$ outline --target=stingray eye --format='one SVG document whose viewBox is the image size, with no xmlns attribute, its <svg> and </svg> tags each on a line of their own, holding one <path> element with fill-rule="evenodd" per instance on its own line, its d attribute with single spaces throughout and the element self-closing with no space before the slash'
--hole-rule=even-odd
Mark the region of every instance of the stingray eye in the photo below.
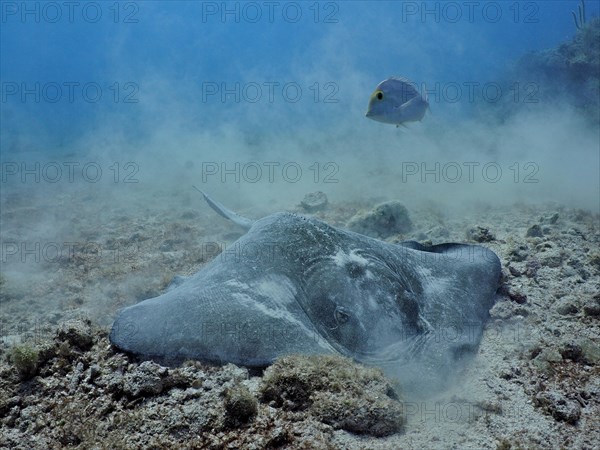
<svg viewBox="0 0 600 450">
<path fill-rule="evenodd" d="M 380 90 L 379 90 L 375 92 L 375 97 L 379 100 L 383 100 L 383 98 L 384 96 L 382 91 Z"/>
<path fill-rule="evenodd" d="M 337 307 L 334 312 L 334 316 L 337 323 L 339 325 L 345 324 L 349 320 L 350 316 L 350 314 L 341 307 Z"/>
</svg>

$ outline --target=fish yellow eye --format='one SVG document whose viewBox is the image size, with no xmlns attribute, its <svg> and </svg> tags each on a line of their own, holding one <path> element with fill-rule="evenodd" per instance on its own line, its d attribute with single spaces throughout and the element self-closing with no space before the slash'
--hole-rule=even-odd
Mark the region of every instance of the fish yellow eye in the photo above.
<svg viewBox="0 0 600 450">
<path fill-rule="evenodd" d="M 379 90 L 375 92 L 375 95 L 378 100 L 382 100 L 383 98 L 383 92 Z"/>
</svg>

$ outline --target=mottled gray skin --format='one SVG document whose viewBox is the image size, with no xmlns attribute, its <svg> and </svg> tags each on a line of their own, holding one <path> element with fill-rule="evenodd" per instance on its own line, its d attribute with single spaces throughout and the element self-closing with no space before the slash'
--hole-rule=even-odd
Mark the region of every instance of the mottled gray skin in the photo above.
<svg viewBox="0 0 600 450">
<path fill-rule="evenodd" d="M 251 367 L 266 366 L 279 356 L 292 353 L 313 354 L 343 354 L 361 362 L 383 366 L 420 357 L 428 366 L 441 367 L 467 349 L 477 346 L 495 296 L 500 276 L 500 262 L 493 252 L 480 246 L 452 244 L 425 247 L 413 242 L 392 244 L 330 226 L 320 220 L 287 213 L 276 213 L 252 223 L 248 232 L 197 273 L 161 295 L 126 308 L 117 315 L 109 339 L 119 349 L 146 357 L 156 357 L 169 360 L 194 359 L 221 363 L 230 362 Z"/>
</svg>

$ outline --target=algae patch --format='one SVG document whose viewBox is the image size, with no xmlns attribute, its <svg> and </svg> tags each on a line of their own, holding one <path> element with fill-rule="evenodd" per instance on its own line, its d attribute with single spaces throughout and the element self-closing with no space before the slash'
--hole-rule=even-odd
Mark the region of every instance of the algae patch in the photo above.
<svg viewBox="0 0 600 450">
<path fill-rule="evenodd" d="M 357 433 L 379 436 L 385 436 L 401 431 L 405 422 L 402 405 L 392 386 L 379 369 L 361 366 L 346 358 L 335 356 L 304 356 L 294 355 L 281 358 L 265 371 L 260 390 L 261 400 L 275 407 L 293 411 L 306 411 L 318 420 L 335 428 Z"/>
<path fill-rule="evenodd" d="M 21 345 L 15 345 L 12 349 L 10 353 L 11 360 L 18 372 L 20 376 L 24 381 L 34 376 L 38 370 L 40 361 L 39 352 L 34 346 L 27 344 L 23 344 Z"/>
<path fill-rule="evenodd" d="M 234 427 L 250 422 L 258 413 L 258 402 L 246 386 L 238 384 L 231 388 L 228 388 L 225 392 L 225 421 L 227 425 Z"/>
</svg>

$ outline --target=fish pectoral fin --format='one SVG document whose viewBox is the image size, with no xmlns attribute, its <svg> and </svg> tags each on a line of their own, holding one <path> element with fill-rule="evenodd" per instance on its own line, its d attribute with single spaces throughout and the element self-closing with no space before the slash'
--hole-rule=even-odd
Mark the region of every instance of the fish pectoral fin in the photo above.
<svg viewBox="0 0 600 450">
<path fill-rule="evenodd" d="M 399 106 L 399 108 L 404 109 L 406 109 L 410 107 L 414 104 L 420 101 L 419 97 L 413 97 L 413 98 L 403 104 Z"/>
</svg>

